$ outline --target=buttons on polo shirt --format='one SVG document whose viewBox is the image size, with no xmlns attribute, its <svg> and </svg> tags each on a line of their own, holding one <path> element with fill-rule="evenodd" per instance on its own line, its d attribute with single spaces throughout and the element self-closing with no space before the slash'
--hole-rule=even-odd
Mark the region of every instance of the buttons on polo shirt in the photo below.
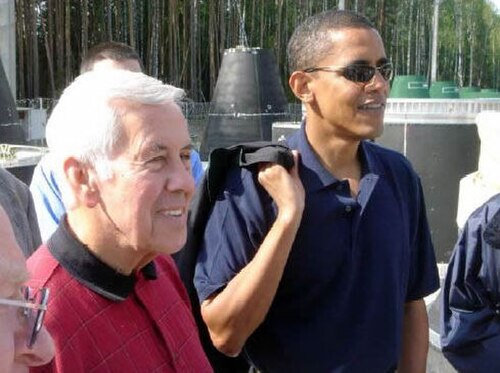
<svg viewBox="0 0 500 373">
<path fill-rule="evenodd" d="M 344 216 L 352 218 L 357 210 L 359 206 L 360 205 L 354 202 L 355 203 L 351 203 L 345 204 L 343 208 L 344 212 Z"/>
<path fill-rule="evenodd" d="M 342 183 L 338 183 L 335 188 L 337 190 L 335 191 L 341 192 L 343 189 L 343 187 Z"/>
</svg>

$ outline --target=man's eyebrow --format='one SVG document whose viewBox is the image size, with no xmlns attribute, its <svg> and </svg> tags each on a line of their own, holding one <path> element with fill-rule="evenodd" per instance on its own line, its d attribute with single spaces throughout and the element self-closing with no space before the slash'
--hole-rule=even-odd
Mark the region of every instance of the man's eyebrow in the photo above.
<svg viewBox="0 0 500 373">
<path fill-rule="evenodd" d="M 360 59 L 356 60 L 355 60 L 348 63 L 348 65 L 370 65 L 370 62 L 366 60 Z"/>
<path fill-rule="evenodd" d="M 155 143 L 154 143 L 147 145 L 143 150 L 143 155 L 147 157 L 153 155 L 166 151 L 170 148 L 166 146 L 161 144 Z M 181 148 L 182 151 L 187 150 L 191 151 L 195 147 L 190 143 Z"/>
<path fill-rule="evenodd" d="M 368 61 L 363 59 L 359 59 L 357 60 L 351 61 L 351 62 L 346 65 L 370 65 L 372 64 Z M 380 66 L 389 62 L 389 60 L 387 57 L 383 57 L 378 60 L 377 59 L 376 66 Z"/>
<path fill-rule="evenodd" d="M 23 285 L 29 278 L 29 274 L 24 264 L 24 263 L 20 264 L 17 264 L 11 267 L 11 270 L 9 276 L 10 281 L 16 284 Z"/>
<path fill-rule="evenodd" d="M 155 155 L 159 153 L 165 152 L 167 149 L 167 147 L 157 143 L 151 142 L 153 143 L 146 144 L 141 150 L 138 155 L 142 158 L 148 158 Z"/>
</svg>

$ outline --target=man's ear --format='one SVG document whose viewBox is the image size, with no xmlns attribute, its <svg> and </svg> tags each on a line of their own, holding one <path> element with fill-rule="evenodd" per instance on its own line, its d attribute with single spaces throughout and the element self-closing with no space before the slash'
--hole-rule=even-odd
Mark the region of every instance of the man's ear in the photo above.
<svg viewBox="0 0 500 373">
<path fill-rule="evenodd" d="M 100 202 L 100 195 L 95 171 L 86 164 L 73 157 L 68 157 L 63 163 L 63 168 L 68 184 L 79 204 L 91 208 L 95 207 Z"/>
<path fill-rule="evenodd" d="M 292 91 L 296 97 L 304 103 L 309 103 L 313 100 L 313 95 L 310 85 L 312 80 L 309 74 L 302 71 L 294 71 L 290 76 L 289 81 L 289 85 Z"/>
</svg>

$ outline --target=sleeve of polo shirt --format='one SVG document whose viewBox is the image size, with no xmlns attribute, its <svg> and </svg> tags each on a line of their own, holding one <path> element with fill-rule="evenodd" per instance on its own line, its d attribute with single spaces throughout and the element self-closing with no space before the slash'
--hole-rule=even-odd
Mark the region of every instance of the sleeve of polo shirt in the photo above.
<svg viewBox="0 0 500 373">
<path fill-rule="evenodd" d="M 41 236 L 42 242 L 46 242 L 57 228 L 61 217 L 65 212 L 65 207 L 62 201 L 61 192 L 59 186 L 59 181 L 50 158 L 44 157 L 34 169 L 33 176 L 29 187 L 32 195 Z"/>
<path fill-rule="evenodd" d="M 500 323 L 499 284 L 500 252 L 492 248 L 482 239 L 483 226 L 485 211 L 481 216 L 471 216 L 465 226 L 452 254 L 441 296 L 441 344 L 444 355 L 458 371 L 491 372 L 500 371 L 500 360 L 497 355 L 500 350 Z"/>
<path fill-rule="evenodd" d="M 254 174 L 247 170 L 235 168 L 229 171 L 224 188 L 219 194 L 211 212 L 206 227 L 202 246 L 199 253 L 195 271 L 194 282 L 200 302 L 208 298 L 211 294 L 221 291 L 234 276 L 252 259 L 270 227 L 267 222 L 264 203 L 267 194 L 263 190 L 258 183 Z"/>
<path fill-rule="evenodd" d="M 416 176 L 415 185 L 416 189 L 413 193 L 415 199 L 412 204 L 415 211 L 411 212 L 413 221 L 409 230 L 413 231 L 411 238 L 410 269 L 406 301 L 411 301 L 420 299 L 436 291 L 439 287 L 439 278 L 435 256 L 428 223 L 422 187 L 419 178 Z"/>
</svg>

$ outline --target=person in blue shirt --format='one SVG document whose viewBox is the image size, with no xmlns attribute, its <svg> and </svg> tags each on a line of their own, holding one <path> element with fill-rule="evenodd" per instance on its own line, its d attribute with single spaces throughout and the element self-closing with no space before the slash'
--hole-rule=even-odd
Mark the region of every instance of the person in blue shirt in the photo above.
<svg viewBox="0 0 500 373">
<path fill-rule="evenodd" d="M 451 256 L 441 296 L 441 346 L 444 355 L 458 371 L 483 373 L 500 371 L 500 359 L 498 355 L 500 350 L 500 193 L 491 198 L 471 214 L 465 224 Z"/>
<path fill-rule="evenodd" d="M 62 216 L 67 211 L 63 203 L 59 186 L 59 177 L 54 171 L 54 167 L 50 155 L 43 157 L 35 168 L 30 186 L 30 190 L 33 196 L 36 211 L 42 239 L 45 243 L 56 229 Z M 136 51 L 128 45 L 117 42 L 105 42 L 97 45 L 90 49 L 82 61 L 80 67 L 80 74 L 93 70 L 112 69 L 122 69 L 137 72 L 141 72 L 143 68 L 141 60 Z M 199 154 L 193 149 L 191 152 L 191 170 L 196 186 L 200 181 L 204 172 Z"/>
<path fill-rule="evenodd" d="M 401 155 L 370 142 L 382 133 L 384 112 L 392 70 L 379 33 L 365 17 L 349 11 L 332 10 L 307 18 L 295 31 L 288 45 L 289 86 L 306 108 L 306 116 L 300 130 L 287 139 L 288 145 L 295 151 L 296 163 L 289 173 L 279 165 L 265 164 L 256 173 L 243 169 L 231 169 L 209 217 L 197 262 L 194 279 L 201 305 L 201 313 L 216 348 L 230 357 L 243 353 L 257 370 L 267 372 L 410 372 L 425 372 L 428 345 L 428 321 L 423 297 L 438 289 L 439 281 L 420 180 L 407 160 Z"/>
</svg>

